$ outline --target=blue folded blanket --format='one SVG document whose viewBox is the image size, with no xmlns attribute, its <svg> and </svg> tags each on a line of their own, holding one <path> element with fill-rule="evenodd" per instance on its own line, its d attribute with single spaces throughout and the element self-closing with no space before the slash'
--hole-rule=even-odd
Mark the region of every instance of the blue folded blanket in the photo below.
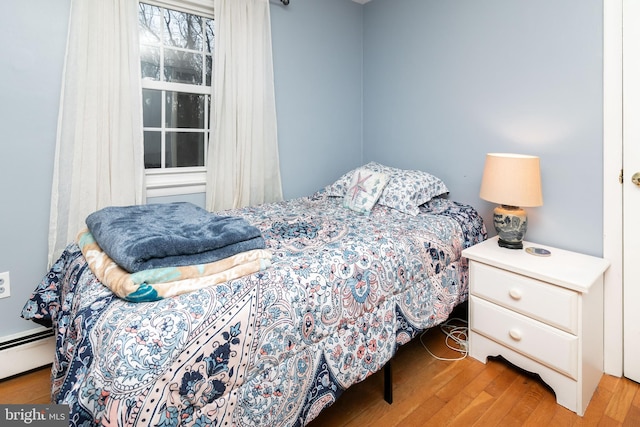
<svg viewBox="0 0 640 427">
<path fill-rule="evenodd" d="M 245 251 L 265 248 L 265 243 L 259 229 L 240 217 L 215 215 L 190 203 L 179 202 L 118 207 L 107 207 L 93 213 L 87 217 L 86 224 L 100 247 L 120 266 L 131 273 L 153 268 L 205 264 L 216 261 Z"/>
</svg>

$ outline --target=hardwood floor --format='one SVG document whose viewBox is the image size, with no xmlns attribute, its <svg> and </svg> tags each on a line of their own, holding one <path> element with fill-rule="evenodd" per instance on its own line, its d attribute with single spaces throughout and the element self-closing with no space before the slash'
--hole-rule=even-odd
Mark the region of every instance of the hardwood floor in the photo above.
<svg viewBox="0 0 640 427">
<path fill-rule="evenodd" d="M 50 365 L 43 368 L 0 381 L 0 404 L 43 404 L 50 403 Z"/>
<path fill-rule="evenodd" d="M 393 404 L 389 405 L 383 398 L 383 374 L 379 372 L 349 389 L 329 408 L 324 411 L 311 423 L 309 427 L 373 426 L 474 426 L 640 426 L 640 385 L 627 379 L 604 375 L 583 418 L 555 403 L 554 393 L 536 378 L 500 360 L 491 360 L 485 365 L 471 358 L 451 362 L 438 360 L 428 354 L 418 338 L 399 350 L 393 361 Z M 0 403 L 49 403 L 49 368 L 45 368 L 0 382 Z M 434 354 L 443 357 L 452 357 L 458 355 L 444 346 L 444 334 L 437 328 L 425 334 L 423 341 Z"/>
<path fill-rule="evenodd" d="M 498 426 L 640 426 L 640 385 L 627 379 L 604 375 L 583 418 L 557 404 L 552 390 L 537 377 L 523 371 L 501 359 L 491 359 L 486 365 L 472 358 L 455 361 L 443 361 L 433 358 L 425 349 L 418 338 L 400 349 L 393 360 L 393 404 L 389 405 L 383 399 L 383 374 L 379 372 L 347 390 L 336 403 L 324 411 L 311 423 L 309 427 L 375 426 Z M 432 353 L 445 358 L 454 358 L 457 354 L 444 346 L 445 335 L 437 327 L 425 335 L 423 341 Z"/>
</svg>

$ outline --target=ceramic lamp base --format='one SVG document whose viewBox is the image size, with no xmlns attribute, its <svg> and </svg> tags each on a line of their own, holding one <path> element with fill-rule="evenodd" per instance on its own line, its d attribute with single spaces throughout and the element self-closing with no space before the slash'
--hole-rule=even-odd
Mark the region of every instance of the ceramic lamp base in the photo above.
<svg viewBox="0 0 640 427">
<path fill-rule="evenodd" d="M 523 240 L 527 230 L 527 216 L 525 210 L 519 207 L 501 205 L 494 208 L 494 225 L 499 238 L 498 241 L 499 246 L 511 249 L 523 249 Z"/>
</svg>

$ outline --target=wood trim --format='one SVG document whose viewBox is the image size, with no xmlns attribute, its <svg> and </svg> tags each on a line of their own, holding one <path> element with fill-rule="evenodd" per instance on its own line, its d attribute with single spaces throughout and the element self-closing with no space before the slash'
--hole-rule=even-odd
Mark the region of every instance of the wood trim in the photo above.
<svg viewBox="0 0 640 427">
<path fill-rule="evenodd" d="M 605 282 L 604 293 L 604 372 L 618 377 L 623 374 L 623 313 L 622 238 L 623 233 L 622 214 L 622 186 L 617 179 L 622 169 L 622 55 L 622 0 L 603 0 L 603 255 L 611 264 L 604 277 Z"/>
<path fill-rule="evenodd" d="M 0 379 L 6 378 L 50 364 L 53 362 L 55 351 L 55 336 L 50 336 L 45 338 L 4 349 L 0 353 Z"/>
</svg>

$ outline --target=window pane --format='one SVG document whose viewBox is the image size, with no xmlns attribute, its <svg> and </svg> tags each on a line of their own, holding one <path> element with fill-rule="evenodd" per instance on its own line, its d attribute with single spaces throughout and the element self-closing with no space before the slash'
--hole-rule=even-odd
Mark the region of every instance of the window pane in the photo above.
<svg viewBox="0 0 640 427">
<path fill-rule="evenodd" d="M 163 21 L 161 8 L 148 5 L 143 3 L 139 3 L 139 12 L 138 16 L 139 22 L 139 35 L 141 44 L 147 44 L 160 45 L 162 38 L 162 29 Z"/>
<path fill-rule="evenodd" d="M 169 49 L 165 49 L 165 80 L 169 82 L 173 82 L 200 85 L 202 85 L 202 54 L 197 54 Z"/>
<path fill-rule="evenodd" d="M 147 89 L 143 89 L 143 127 L 161 127 L 162 119 L 161 103 L 162 95 L 161 91 Z"/>
<path fill-rule="evenodd" d="M 144 131 L 144 160 L 146 169 L 153 168 L 161 168 L 161 133 L 158 131 Z"/>
<path fill-rule="evenodd" d="M 198 16 L 166 9 L 165 19 L 166 28 L 164 43 L 166 46 L 177 47 L 201 51 L 203 42 L 202 33 L 202 18 Z"/>
<path fill-rule="evenodd" d="M 205 85 L 207 86 L 211 86 L 212 68 L 212 56 L 210 55 L 206 55 L 206 74 L 205 81 L 206 81 Z"/>
<path fill-rule="evenodd" d="M 141 70 L 142 78 L 151 80 L 160 81 L 160 49 L 156 47 L 146 46 L 144 45 L 140 47 L 141 66 Z"/>
<path fill-rule="evenodd" d="M 204 166 L 204 134 L 200 132 L 166 132 L 166 152 L 165 150 L 166 159 L 165 167 L 181 167 Z"/>
<path fill-rule="evenodd" d="M 168 128 L 195 128 L 204 129 L 205 124 L 204 115 L 204 108 L 205 96 L 201 95 L 179 92 L 166 92 L 166 113 L 165 126 Z"/>
<path fill-rule="evenodd" d="M 213 52 L 214 34 L 214 20 L 210 19 L 205 19 L 205 51 L 211 53 Z"/>
<path fill-rule="evenodd" d="M 206 120 L 205 130 L 209 130 L 211 126 L 210 122 L 212 109 L 211 111 L 211 96 L 207 96 L 206 98 L 207 108 L 205 115 L 205 122 Z"/>
<path fill-rule="evenodd" d="M 145 168 L 204 167 L 206 143 L 209 128 L 210 94 L 195 94 L 193 89 L 185 88 L 185 92 L 174 92 L 173 82 L 186 85 L 210 87 L 212 80 L 212 59 L 215 23 L 212 19 L 142 3 L 139 3 L 139 28 L 142 83 L 148 88 L 142 89 L 143 103 L 143 123 L 145 130 Z M 153 80 L 153 84 L 147 82 Z"/>
</svg>

